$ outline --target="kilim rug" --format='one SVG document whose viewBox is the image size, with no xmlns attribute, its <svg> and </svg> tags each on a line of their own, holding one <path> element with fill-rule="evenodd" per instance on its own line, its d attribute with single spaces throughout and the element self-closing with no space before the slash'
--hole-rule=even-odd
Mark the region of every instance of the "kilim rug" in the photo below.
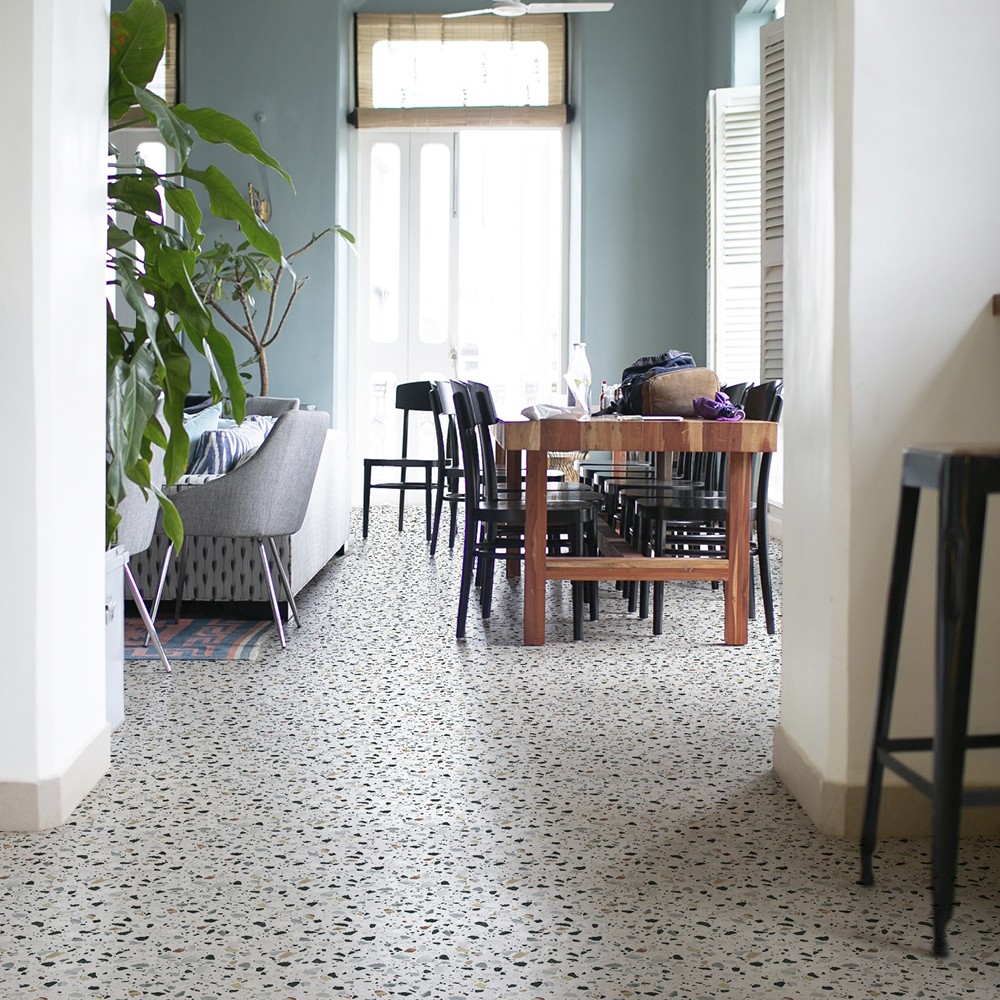
<svg viewBox="0 0 1000 1000">
<path fill-rule="evenodd" d="M 168 659 L 199 660 L 236 660 L 256 658 L 261 640 L 268 630 L 273 628 L 272 620 L 186 619 L 175 621 L 165 621 L 156 627 Z M 145 629 L 140 619 L 127 618 L 125 624 L 125 659 L 138 660 L 157 659 L 157 654 L 152 644 L 145 646 Z"/>
</svg>

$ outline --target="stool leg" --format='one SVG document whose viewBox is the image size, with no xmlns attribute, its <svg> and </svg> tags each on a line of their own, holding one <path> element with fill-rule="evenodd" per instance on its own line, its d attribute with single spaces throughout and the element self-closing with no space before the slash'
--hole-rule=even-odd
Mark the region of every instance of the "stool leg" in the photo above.
<svg viewBox="0 0 1000 1000">
<path fill-rule="evenodd" d="M 934 748 L 932 837 L 934 954 L 947 955 L 946 926 L 952 915 L 962 797 L 968 713 L 985 513 L 985 493 L 970 481 L 970 462 L 956 459 L 947 465 L 941 486 L 938 570 L 936 658 L 936 710 Z"/>
<path fill-rule="evenodd" d="M 888 738 L 904 610 L 910 570 L 914 533 L 920 492 L 918 488 L 904 486 L 901 491 L 897 528 L 887 604 L 880 674 L 878 704 L 870 759 L 868 783 L 860 849 L 862 871 L 860 883 L 869 886 L 873 884 L 872 857 L 875 849 L 877 824 L 884 768 L 880 758 L 881 745 Z"/>
</svg>

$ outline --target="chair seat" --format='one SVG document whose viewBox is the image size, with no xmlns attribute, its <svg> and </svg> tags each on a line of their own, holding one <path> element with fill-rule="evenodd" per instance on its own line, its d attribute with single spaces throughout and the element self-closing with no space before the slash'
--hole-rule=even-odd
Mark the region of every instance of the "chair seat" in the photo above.
<svg viewBox="0 0 1000 1000">
<path fill-rule="evenodd" d="M 581 501 L 556 501 L 547 504 L 546 511 L 547 524 L 551 527 L 559 527 L 582 522 L 591 522 L 594 518 L 594 509 L 592 503 Z M 526 519 L 526 506 L 523 500 L 508 500 L 502 499 L 498 501 L 480 501 L 479 512 L 482 519 L 519 525 L 523 526 Z"/>
</svg>

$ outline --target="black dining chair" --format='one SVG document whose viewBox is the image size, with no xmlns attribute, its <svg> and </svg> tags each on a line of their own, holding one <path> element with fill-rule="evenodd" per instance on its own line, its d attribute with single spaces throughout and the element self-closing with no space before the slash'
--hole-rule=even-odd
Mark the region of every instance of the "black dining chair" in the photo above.
<svg viewBox="0 0 1000 1000">
<path fill-rule="evenodd" d="M 468 607 L 474 580 L 478 577 L 481 590 L 480 601 L 483 618 L 490 618 L 495 561 L 514 557 L 521 559 L 523 552 L 523 535 L 526 522 L 526 505 L 522 495 L 500 494 L 490 447 L 483 447 L 484 436 L 489 441 L 488 428 L 475 393 L 465 383 L 453 382 L 453 398 L 464 472 L 465 494 L 465 528 L 456 638 L 465 638 Z M 573 555 L 583 555 L 587 544 L 585 527 L 594 521 L 594 506 L 590 499 L 572 498 L 572 494 L 556 493 L 549 498 L 547 506 L 550 551 L 567 550 Z M 584 582 L 573 582 L 573 639 L 581 639 L 583 635 Z"/>
<path fill-rule="evenodd" d="M 430 395 L 431 381 L 421 381 L 401 384 L 396 387 L 395 405 L 401 414 L 402 427 L 400 456 L 396 458 L 364 458 L 363 514 L 362 519 L 362 538 L 368 537 L 371 490 L 398 491 L 398 531 L 403 531 L 405 500 L 408 492 L 421 490 L 424 494 L 425 508 L 425 534 L 428 541 L 432 536 L 432 506 L 435 490 L 435 474 L 439 468 L 439 458 L 415 458 L 410 456 L 410 415 L 432 412 Z M 385 481 L 373 481 L 373 472 L 379 469 L 398 470 L 399 478 Z M 408 479 L 407 474 L 411 469 L 422 475 L 421 479 Z"/>
</svg>

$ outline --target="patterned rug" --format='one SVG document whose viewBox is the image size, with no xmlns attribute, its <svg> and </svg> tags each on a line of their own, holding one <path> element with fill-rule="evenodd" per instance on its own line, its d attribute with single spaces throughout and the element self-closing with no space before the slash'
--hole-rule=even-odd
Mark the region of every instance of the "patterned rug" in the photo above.
<svg viewBox="0 0 1000 1000">
<path fill-rule="evenodd" d="M 273 628 L 272 620 L 186 619 L 175 621 L 165 621 L 156 628 L 168 659 L 199 660 L 243 660 L 256 658 L 261 640 L 268 630 Z M 158 658 L 153 645 L 144 646 L 146 632 L 141 620 L 129 618 L 125 623 L 125 659 L 130 660 L 145 660 Z"/>
</svg>

